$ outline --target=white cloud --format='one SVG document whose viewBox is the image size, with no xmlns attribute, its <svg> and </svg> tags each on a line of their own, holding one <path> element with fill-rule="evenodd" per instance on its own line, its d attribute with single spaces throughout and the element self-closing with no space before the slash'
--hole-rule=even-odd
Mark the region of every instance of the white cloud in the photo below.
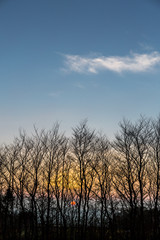
<svg viewBox="0 0 160 240">
<path fill-rule="evenodd" d="M 148 54 L 141 54 L 133 53 L 129 56 L 119 57 L 121 56 L 113 56 L 105 57 L 105 56 L 90 58 L 92 57 L 84 57 L 77 55 L 65 55 L 65 63 L 68 70 L 81 73 L 85 73 L 89 72 L 94 74 L 99 72 L 101 70 L 108 70 L 119 73 L 126 71 L 131 72 L 145 72 L 152 69 L 154 67 L 159 64 L 160 64 L 160 53 L 155 51 Z"/>
</svg>

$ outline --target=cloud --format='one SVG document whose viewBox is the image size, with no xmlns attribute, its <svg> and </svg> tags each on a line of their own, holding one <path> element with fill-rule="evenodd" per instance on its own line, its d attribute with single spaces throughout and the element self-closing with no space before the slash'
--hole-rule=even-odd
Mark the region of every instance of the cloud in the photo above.
<svg viewBox="0 0 160 240">
<path fill-rule="evenodd" d="M 78 82 L 74 84 L 74 86 L 80 89 L 85 89 L 85 86 Z"/>
<path fill-rule="evenodd" d="M 82 73 L 93 73 L 93 74 L 97 73 L 102 70 L 107 70 L 119 73 L 125 72 L 125 71 L 137 73 L 135 72 L 145 72 L 150 70 L 157 65 L 160 64 L 160 53 L 155 51 L 148 54 L 141 54 L 133 53 L 129 56 L 119 57 L 121 56 L 111 56 L 105 57 L 105 56 L 90 58 L 92 57 L 84 57 L 77 55 L 65 55 L 65 64 L 68 70 L 75 72 Z"/>
<path fill-rule="evenodd" d="M 139 45 L 141 48 L 142 49 L 145 51 L 150 51 L 148 52 L 154 51 L 154 48 L 152 46 L 142 42 L 140 42 Z"/>
<path fill-rule="evenodd" d="M 60 96 L 62 93 L 62 91 L 55 91 L 57 92 L 53 92 L 49 93 L 49 96 L 52 97 L 56 98 Z"/>
</svg>

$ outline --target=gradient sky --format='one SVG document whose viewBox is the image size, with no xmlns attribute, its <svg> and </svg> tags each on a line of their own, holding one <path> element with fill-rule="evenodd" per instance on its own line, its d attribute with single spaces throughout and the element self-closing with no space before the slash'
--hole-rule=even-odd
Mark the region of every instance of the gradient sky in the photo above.
<svg viewBox="0 0 160 240">
<path fill-rule="evenodd" d="M 118 123 L 125 117 L 134 121 L 142 114 L 151 117 L 157 117 L 160 112 L 160 18 L 160 5 L 158 0 L 84 0 L 0 0 L 0 127 L 0 143 L 11 141 L 17 135 L 20 128 L 25 129 L 28 133 L 32 132 L 34 123 L 38 128 L 51 128 L 55 121 L 60 121 L 61 129 L 66 131 L 67 136 L 71 134 L 71 128 L 77 125 L 82 119 L 87 118 L 90 127 L 104 132 L 110 139 L 118 129 Z"/>
</svg>

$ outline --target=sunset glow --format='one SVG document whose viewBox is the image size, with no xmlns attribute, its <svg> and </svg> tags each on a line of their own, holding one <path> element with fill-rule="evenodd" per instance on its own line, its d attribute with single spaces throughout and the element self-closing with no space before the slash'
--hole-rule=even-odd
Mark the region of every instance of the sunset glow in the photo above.
<svg viewBox="0 0 160 240">
<path fill-rule="evenodd" d="M 75 201 L 71 201 L 71 206 L 75 206 L 76 204 L 76 202 Z"/>
</svg>

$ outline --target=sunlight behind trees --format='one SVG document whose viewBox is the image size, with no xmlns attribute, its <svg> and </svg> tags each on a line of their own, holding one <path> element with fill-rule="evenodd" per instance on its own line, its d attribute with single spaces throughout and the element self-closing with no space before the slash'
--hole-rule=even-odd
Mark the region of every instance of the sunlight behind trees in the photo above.
<svg viewBox="0 0 160 240">
<path fill-rule="evenodd" d="M 124 119 L 120 124 L 120 128 L 119 133 L 115 135 L 115 139 L 111 142 L 103 135 L 89 128 L 87 121 L 83 121 L 73 129 L 73 136 L 69 139 L 60 132 L 60 128 L 59 124 L 55 124 L 51 130 L 39 130 L 35 127 L 32 136 L 28 136 L 25 132 L 21 131 L 12 144 L 8 145 L 2 145 L 0 149 L 0 214 L 2 221 L 0 221 L 0 239 L 72 239 L 92 239 L 158 239 L 160 235 L 159 223 L 160 211 L 159 207 L 160 175 L 160 119 L 153 120 L 141 117 L 134 123 Z"/>
</svg>

